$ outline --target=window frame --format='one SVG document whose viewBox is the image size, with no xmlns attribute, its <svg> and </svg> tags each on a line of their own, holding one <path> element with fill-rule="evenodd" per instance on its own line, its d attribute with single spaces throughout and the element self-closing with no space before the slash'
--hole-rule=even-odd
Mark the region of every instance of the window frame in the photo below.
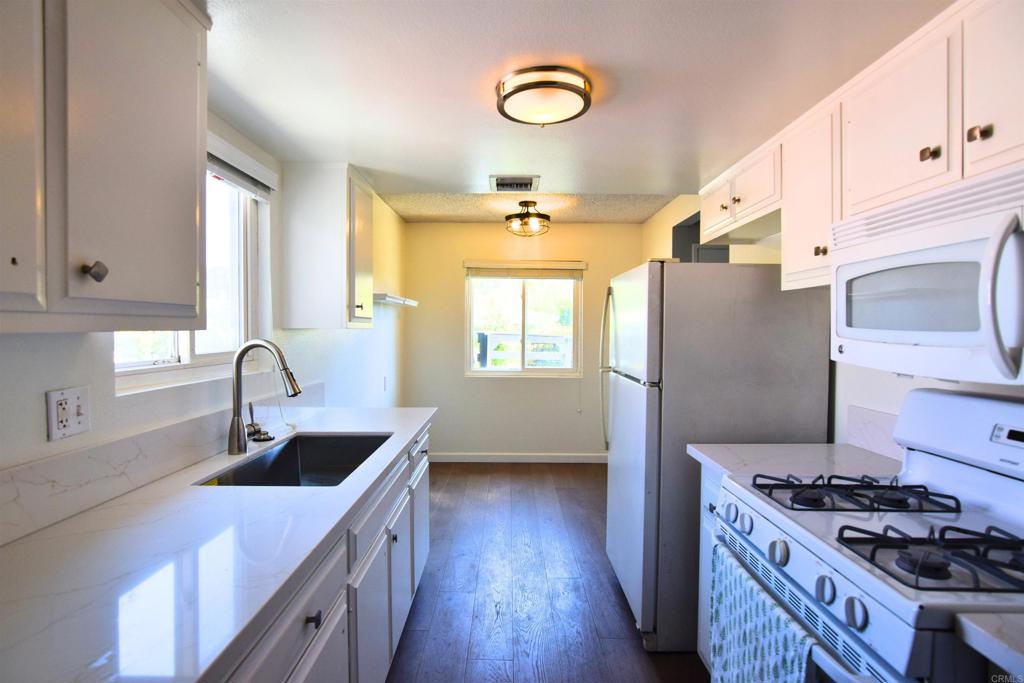
<svg viewBox="0 0 1024 683">
<path fill-rule="evenodd" d="M 256 335 L 258 329 L 259 273 L 259 234 L 264 213 L 261 209 L 259 198 L 217 172 L 215 167 L 208 163 L 207 172 L 236 189 L 239 193 L 241 226 L 240 252 L 240 295 L 241 313 L 240 338 L 243 343 Z M 154 381 L 148 384 L 162 384 L 160 377 L 166 373 L 194 368 L 207 368 L 216 369 L 218 365 L 228 367 L 232 363 L 235 351 L 199 354 L 195 350 L 195 330 L 174 331 L 177 360 L 169 359 L 114 365 L 115 377 L 133 377 L 132 384 L 143 381 L 145 375 L 154 375 Z M 251 371 L 254 367 L 255 357 L 251 355 L 245 359 L 243 367 Z M 202 258 L 205 257 L 205 239 Z"/>
<path fill-rule="evenodd" d="M 473 275 L 468 267 L 465 273 L 464 326 L 463 332 L 464 346 L 464 377 L 504 378 L 581 378 L 583 374 L 581 366 L 581 348 L 583 277 L 582 268 L 576 276 L 561 278 L 550 275 L 520 275 L 510 279 L 520 279 L 522 287 L 520 321 L 521 328 L 520 367 L 514 370 L 482 370 L 473 367 L 474 357 L 472 335 L 473 308 L 472 303 L 472 280 L 477 279 L 486 279 L 486 275 Z M 573 284 L 573 314 L 572 319 L 573 341 L 573 368 L 528 368 L 525 363 L 527 326 L 526 321 L 526 281 L 531 279 L 535 280 L 556 279 L 572 280 Z M 541 273 L 546 269 L 525 265 L 509 264 L 507 267 L 528 271 L 532 270 Z"/>
</svg>

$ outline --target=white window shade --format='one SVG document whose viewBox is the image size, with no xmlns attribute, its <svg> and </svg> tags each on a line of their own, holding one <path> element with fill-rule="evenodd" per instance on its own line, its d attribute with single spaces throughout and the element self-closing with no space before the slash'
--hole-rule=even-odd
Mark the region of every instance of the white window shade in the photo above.
<svg viewBox="0 0 1024 683">
<path fill-rule="evenodd" d="M 237 187 L 260 201 L 269 201 L 271 192 L 273 188 L 216 156 L 208 151 L 207 158 L 207 165 L 209 170 Z"/>
<path fill-rule="evenodd" d="M 499 261 L 467 260 L 463 263 L 467 277 L 514 278 L 582 279 L 583 272 L 587 269 L 587 263 L 580 261 Z"/>
</svg>

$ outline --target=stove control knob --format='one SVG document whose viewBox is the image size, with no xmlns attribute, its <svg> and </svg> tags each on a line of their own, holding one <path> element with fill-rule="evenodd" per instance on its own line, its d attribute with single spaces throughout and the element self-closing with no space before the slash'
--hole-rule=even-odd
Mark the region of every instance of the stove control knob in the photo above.
<svg viewBox="0 0 1024 683">
<path fill-rule="evenodd" d="M 739 516 L 739 527 L 742 533 L 749 535 L 752 533 L 753 527 L 753 519 L 751 515 L 747 513 L 741 513 Z"/>
<path fill-rule="evenodd" d="M 738 515 L 738 506 L 734 503 L 726 503 L 724 517 L 728 523 L 733 524 L 737 521 Z"/>
<path fill-rule="evenodd" d="M 779 539 L 770 542 L 768 549 L 768 559 L 774 564 L 783 568 L 789 561 L 789 551 L 788 544 L 785 540 Z"/>
<path fill-rule="evenodd" d="M 826 605 L 831 605 L 836 599 L 836 587 L 832 578 L 826 575 L 819 575 L 816 580 L 815 589 L 815 596 L 818 601 Z"/>
<path fill-rule="evenodd" d="M 849 596 L 845 602 L 845 616 L 847 625 L 858 631 L 864 631 L 867 627 L 869 618 L 867 608 L 862 600 L 853 596 Z"/>
</svg>

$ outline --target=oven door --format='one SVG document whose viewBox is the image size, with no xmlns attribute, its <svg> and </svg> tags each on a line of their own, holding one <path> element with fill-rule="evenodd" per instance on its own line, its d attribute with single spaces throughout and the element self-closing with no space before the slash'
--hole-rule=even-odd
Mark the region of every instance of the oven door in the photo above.
<svg viewBox="0 0 1024 683">
<path fill-rule="evenodd" d="M 832 360 L 902 373 L 951 380 L 1024 385 L 1021 369 L 1021 347 L 1024 343 L 1024 245 L 1019 208 L 974 217 L 956 226 L 957 241 L 935 244 L 921 249 L 836 264 L 834 270 Z M 928 236 L 922 235 L 919 242 L 927 242 Z"/>
</svg>

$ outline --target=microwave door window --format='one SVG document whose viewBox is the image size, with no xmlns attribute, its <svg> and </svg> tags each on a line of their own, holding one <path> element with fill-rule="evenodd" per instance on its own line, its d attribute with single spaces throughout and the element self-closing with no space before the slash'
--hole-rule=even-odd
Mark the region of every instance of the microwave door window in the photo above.
<svg viewBox="0 0 1024 683">
<path fill-rule="evenodd" d="M 980 264 L 974 261 L 913 264 L 870 273 L 848 280 L 846 290 L 846 324 L 848 328 L 896 331 L 948 332 L 977 332 L 981 327 L 979 306 Z"/>
</svg>

